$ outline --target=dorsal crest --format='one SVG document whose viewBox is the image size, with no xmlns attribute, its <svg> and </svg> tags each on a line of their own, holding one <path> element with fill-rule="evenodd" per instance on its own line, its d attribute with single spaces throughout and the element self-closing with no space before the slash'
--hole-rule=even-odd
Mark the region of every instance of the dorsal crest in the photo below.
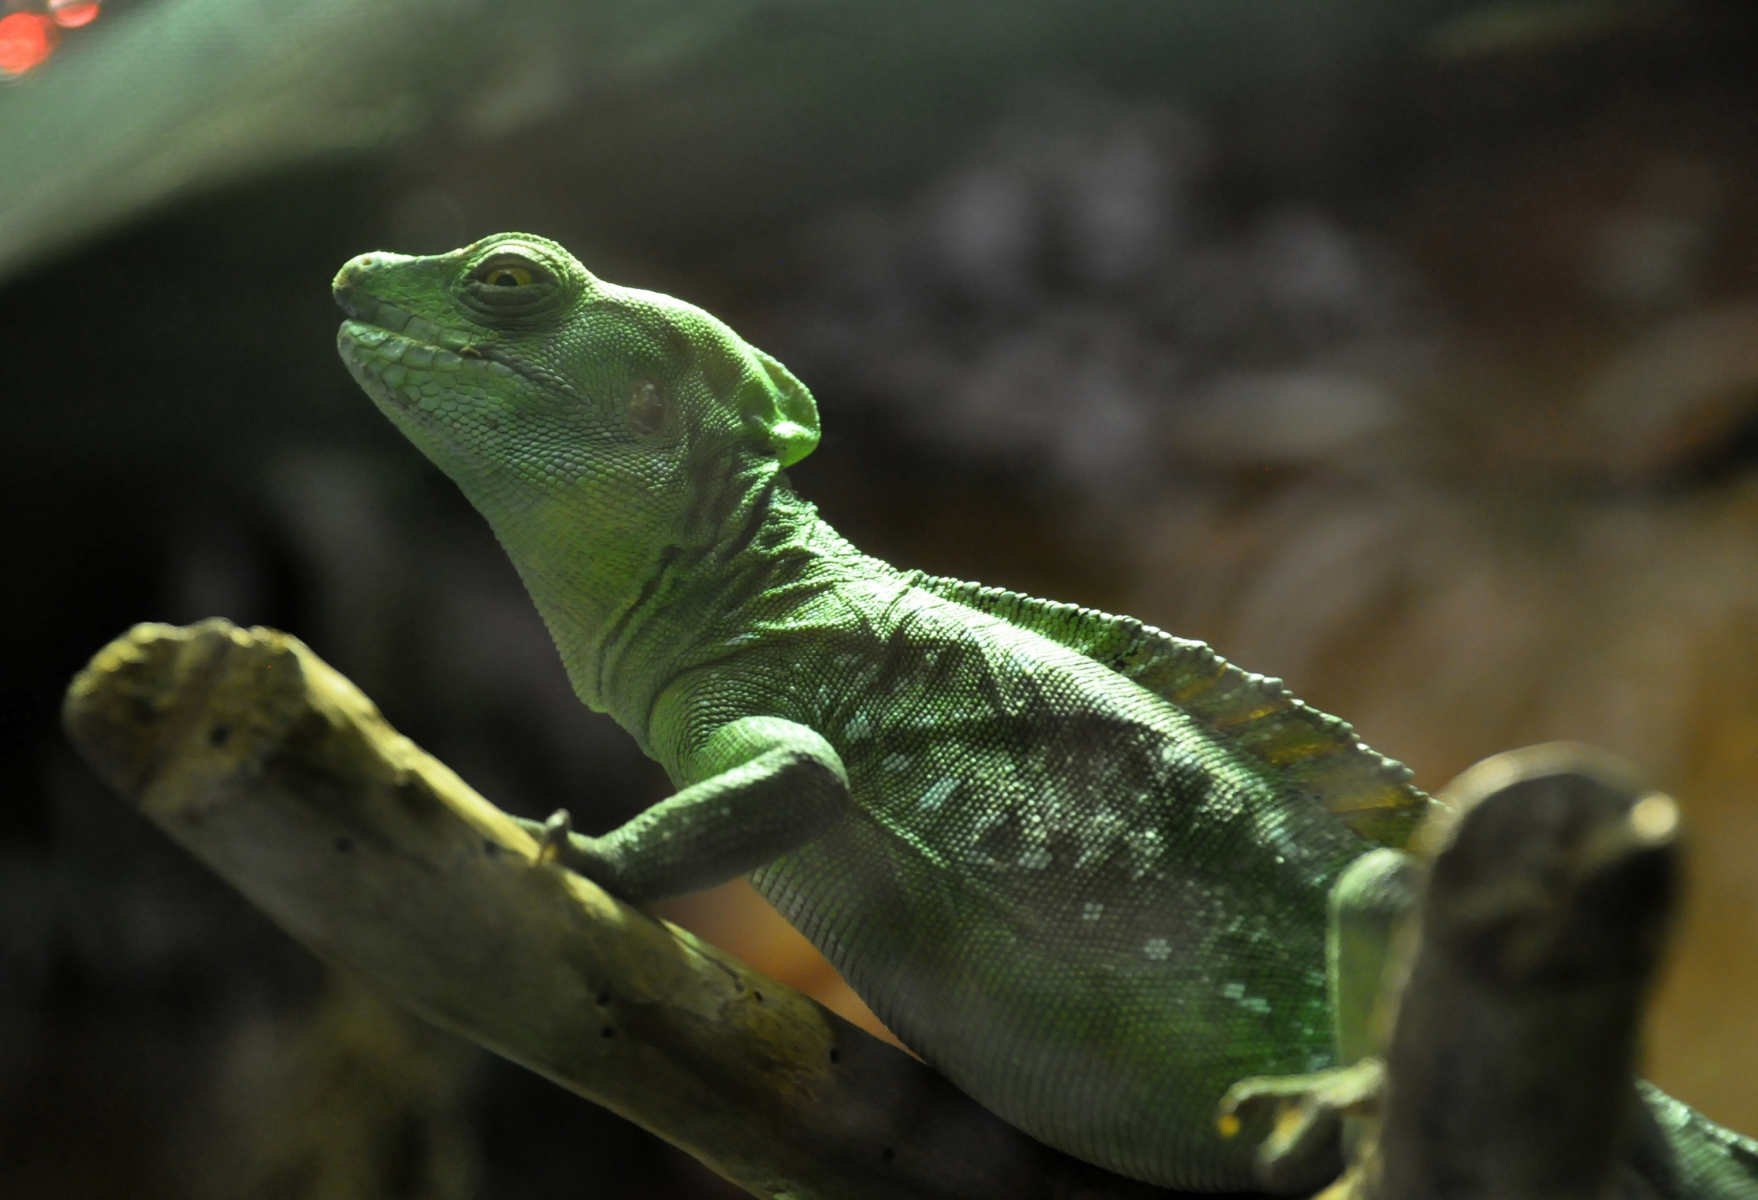
<svg viewBox="0 0 1758 1200">
<path fill-rule="evenodd" d="M 971 583 L 910 572 L 909 582 L 931 593 L 1042 636 L 1101 663 L 1187 713 L 1209 732 L 1277 770 L 1293 787 L 1312 795 L 1363 839 L 1382 846 L 1403 847 L 1431 801 L 1413 785 L 1409 768 L 1372 750 L 1358 739 L 1351 725 L 1297 700 L 1279 680 L 1239 670 L 1200 641 L 1178 638 L 1138 620 Z"/>
</svg>

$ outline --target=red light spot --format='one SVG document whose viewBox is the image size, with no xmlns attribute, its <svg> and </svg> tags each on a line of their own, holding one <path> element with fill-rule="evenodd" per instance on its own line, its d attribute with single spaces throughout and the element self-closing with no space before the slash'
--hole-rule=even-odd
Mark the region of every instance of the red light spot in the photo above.
<svg viewBox="0 0 1758 1200">
<path fill-rule="evenodd" d="M 99 15 L 101 6 L 98 0 L 50 0 L 50 15 L 55 24 L 63 28 L 77 28 L 91 23 Z"/>
<path fill-rule="evenodd" d="M 20 75 L 39 65 L 53 53 L 58 37 L 58 31 L 47 17 L 34 13 L 16 12 L 0 19 L 0 73 Z"/>
</svg>

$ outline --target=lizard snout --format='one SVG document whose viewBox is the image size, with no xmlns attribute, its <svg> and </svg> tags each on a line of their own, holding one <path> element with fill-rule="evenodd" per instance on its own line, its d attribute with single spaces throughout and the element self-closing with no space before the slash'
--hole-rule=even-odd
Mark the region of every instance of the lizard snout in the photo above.
<svg viewBox="0 0 1758 1200">
<path fill-rule="evenodd" d="M 374 254 L 364 254 L 349 260 L 339 271 L 332 282 L 332 294 L 337 304 L 348 316 L 357 320 L 371 321 L 378 306 L 378 298 L 362 287 L 381 256 Z"/>
<path fill-rule="evenodd" d="M 377 322 L 382 304 L 379 294 L 390 280 L 386 273 L 412 260 L 408 256 L 381 251 L 359 255 L 345 263 L 333 279 L 332 293 L 336 302 L 350 318 L 367 322 Z"/>
</svg>

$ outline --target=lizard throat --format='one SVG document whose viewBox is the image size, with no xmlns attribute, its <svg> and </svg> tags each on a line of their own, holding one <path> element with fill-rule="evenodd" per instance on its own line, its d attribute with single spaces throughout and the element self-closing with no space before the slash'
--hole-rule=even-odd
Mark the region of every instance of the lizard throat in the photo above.
<svg viewBox="0 0 1758 1200">
<path fill-rule="evenodd" d="M 717 532 L 683 539 L 657 555 L 653 572 L 627 593 L 586 638 L 580 628 L 564 652 L 579 695 L 594 707 L 612 713 L 645 747 L 654 702 L 677 675 L 737 651 L 749 640 L 743 635 L 760 619 L 774 619 L 827 586 L 843 560 L 866 559 L 821 522 L 814 507 L 798 498 L 772 465 L 724 485 L 723 506 L 704 522 Z M 551 622 L 559 647 L 565 642 L 557 621 Z"/>
</svg>

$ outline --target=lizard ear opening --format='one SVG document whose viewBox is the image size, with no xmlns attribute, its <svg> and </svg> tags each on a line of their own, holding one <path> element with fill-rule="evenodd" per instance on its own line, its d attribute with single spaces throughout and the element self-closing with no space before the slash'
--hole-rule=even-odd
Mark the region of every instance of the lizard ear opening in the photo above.
<svg viewBox="0 0 1758 1200">
<path fill-rule="evenodd" d="M 767 387 L 749 387 L 741 404 L 742 416 L 747 423 L 763 430 L 770 448 L 774 451 L 783 467 L 791 466 L 802 459 L 816 447 L 820 439 L 819 423 L 815 403 L 809 390 L 781 364 L 771 357 L 753 348 L 752 352 L 765 373 Z"/>
</svg>

